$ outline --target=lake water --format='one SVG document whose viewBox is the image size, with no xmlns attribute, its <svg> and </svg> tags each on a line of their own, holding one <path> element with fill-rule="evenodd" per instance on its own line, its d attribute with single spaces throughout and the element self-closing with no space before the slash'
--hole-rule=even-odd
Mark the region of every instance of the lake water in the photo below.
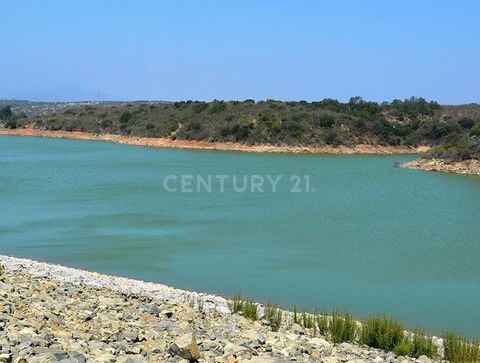
<svg viewBox="0 0 480 363">
<path fill-rule="evenodd" d="M 256 154 L 142 148 L 99 142 L 0 136 L 0 253 L 48 261 L 95 271 L 155 281 L 181 288 L 230 295 L 239 291 L 262 302 L 269 299 L 289 307 L 344 309 L 361 318 L 372 312 L 384 312 L 400 319 L 410 326 L 417 323 L 436 333 L 450 327 L 468 335 L 480 335 L 480 178 L 392 168 L 393 162 L 411 160 L 416 156 L 344 156 Z M 281 176 L 276 191 L 265 187 L 263 191 L 233 191 L 233 175 Z M 211 192 L 181 192 L 181 174 L 196 187 L 198 175 L 208 181 L 208 176 L 226 175 L 224 190 L 214 183 Z M 291 192 L 294 174 L 301 176 L 299 193 Z"/>
</svg>

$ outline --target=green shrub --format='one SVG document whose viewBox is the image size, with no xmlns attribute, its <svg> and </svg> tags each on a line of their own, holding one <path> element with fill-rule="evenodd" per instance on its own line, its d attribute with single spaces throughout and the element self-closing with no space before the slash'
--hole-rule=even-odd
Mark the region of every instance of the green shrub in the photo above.
<svg viewBox="0 0 480 363">
<path fill-rule="evenodd" d="M 243 310 L 244 300 L 244 299 L 240 293 L 237 294 L 233 295 L 231 300 L 232 300 L 230 307 L 232 313 L 238 313 L 242 311 Z"/>
<path fill-rule="evenodd" d="M 330 318 L 328 312 L 324 312 L 320 314 L 319 314 L 316 316 L 316 320 L 318 328 L 320 334 L 326 336 L 328 335 L 329 322 Z"/>
<path fill-rule="evenodd" d="M 208 109 L 209 108 L 209 104 L 204 102 L 200 102 L 202 103 L 198 103 L 193 106 L 193 111 L 196 113 L 200 113 Z"/>
<path fill-rule="evenodd" d="M 130 120 L 132 116 L 132 114 L 128 111 L 126 111 L 121 114 L 119 119 L 120 123 L 125 124 L 127 124 Z"/>
<path fill-rule="evenodd" d="M 335 123 L 335 121 L 334 117 L 328 114 L 322 114 L 314 121 L 314 125 L 318 127 L 324 127 L 328 128 L 332 127 Z"/>
<path fill-rule="evenodd" d="M 411 356 L 412 355 L 412 351 L 413 349 L 412 344 L 406 341 L 404 341 L 398 344 L 393 348 L 393 352 L 397 355 L 407 356 Z"/>
<path fill-rule="evenodd" d="M 13 115 L 13 113 L 10 105 L 3 106 L 5 107 L 0 108 L 0 119 L 2 120 L 6 120 L 10 119 Z"/>
<path fill-rule="evenodd" d="M 465 129 L 471 129 L 475 124 L 475 120 L 467 117 L 462 117 L 464 118 L 459 119 L 458 122 L 461 127 Z"/>
<path fill-rule="evenodd" d="M 315 320 L 314 315 L 304 312 L 303 311 L 301 318 L 301 325 L 305 328 L 311 329 L 315 328 Z"/>
<path fill-rule="evenodd" d="M 247 318 L 251 320 L 257 320 L 257 304 L 252 300 L 244 298 L 240 292 L 232 297 L 232 302 L 230 306 L 232 313 L 240 314 Z"/>
<path fill-rule="evenodd" d="M 476 122 L 478 123 L 471 129 L 470 134 L 472 136 L 480 137 L 480 122 Z"/>
<path fill-rule="evenodd" d="M 224 101 L 215 100 L 210 104 L 209 108 L 209 112 L 212 114 L 221 112 L 225 110 L 227 105 Z"/>
<path fill-rule="evenodd" d="M 405 340 L 404 329 L 403 325 L 398 321 L 383 315 L 379 315 L 375 314 L 366 319 L 363 323 L 360 339 L 360 342 L 371 347 L 382 349 L 388 351 L 392 351 L 394 348 L 399 346 Z"/>
<path fill-rule="evenodd" d="M 294 305 L 293 310 L 293 321 L 295 324 L 299 324 L 298 323 L 297 309 L 296 305 Z"/>
<path fill-rule="evenodd" d="M 257 318 L 257 304 L 252 300 L 246 300 L 244 305 L 243 312 L 243 316 L 251 320 L 256 320 Z"/>
<path fill-rule="evenodd" d="M 418 357 L 424 355 L 431 357 L 435 357 L 437 354 L 437 347 L 434 345 L 432 337 L 430 337 L 426 331 L 417 327 L 413 329 L 412 334 L 413 332 L 412 343 L 412 350 L 410 355 L 414 357 Z"/>
<path fill-rule="evenodd" d="M 5 128 L 16 129 L 18 126 L 17 121 L 13 118 L 9 119 L 9 120 L 5 122 L 4 126 Z"/>
<path fill-rule="evenodd" d="M 447 332 L 443 335 L 444 340 L 445 358 L 452 363 L 458 363 L 469 362 L 473 363 L 480 362 L 480 341 L 476 340 L 472 340 L 461 336 L 453 332 Z"/>
<path fill-rule="evenodd" d="M 282 315 L 283 317 L 282 311 L 277 305 L 273 304 L 270 302 L 268 302 L 265 307 L 265 319 L 269 322 L 270 326 L 273 331 L 278 331 L 281 325 L 282 319 Z"/>
<path fill-rule="evenodd" d="M 351 315 L 347 313 L 342 313 L 333 310 L 329 326 L 329 330 L 331 339 L 334 343 L 348 342 L 352 342 L 355 338 L 356 330 L 356 324 Z"/>
</svg>

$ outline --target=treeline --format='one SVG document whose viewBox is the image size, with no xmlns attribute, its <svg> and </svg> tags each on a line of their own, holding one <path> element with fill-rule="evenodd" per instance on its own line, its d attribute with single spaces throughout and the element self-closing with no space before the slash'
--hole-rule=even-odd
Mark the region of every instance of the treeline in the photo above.
<svg viewBox="0 0 480 363">
<path fill-rule="evenodd" d="M 233 142 L 253 144 L 296 145 L 301 146 L 314 145 L 353 146 L 360 143 L 389 146 L 410 146 L 427 145 L 435 147 L 429 155 L 454 160 L 480 158 L 480 105 L 442 106 L 435 102 L 417 98 L 381 103 L 366 101 L 359 97 L 352 97 L 347 103 L 332 99 L 326 99 L 315 102 L 298 101 L 288 102 L 269 100 L 256 102 L 252 100 L 238 101 L 223 101 L 215 100 L 211 102 L 185 101 L 168 104 L 125 104 L 108 107 L 87 105 L 69 109 L 62 113 L 44 116 L 26 117 L 4 118 L 6 127 L 22 127 L 29 126 L 51 130 L 82 131 L 151 137 L 168 137 L 176 139 Z"/>
</svg>

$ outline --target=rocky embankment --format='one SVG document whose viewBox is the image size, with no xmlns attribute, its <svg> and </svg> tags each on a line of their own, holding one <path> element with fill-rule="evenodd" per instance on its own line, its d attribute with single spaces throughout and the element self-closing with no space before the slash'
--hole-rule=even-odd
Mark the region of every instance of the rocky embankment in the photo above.
<svg viewBox="0 0 480 363">
<path fill-rule="evenodd" d="M 273 332 L 265 320 L 251 321 L 239 315 L 231 314 L 226 300 L 218 296 L 188 292 L 161 285 L 94 273 L 12 257 L 0 256 L 0 263 L 4 266 L 0 284 L 0 362 L 62 362 L 66 363 L 83 362 L 230 362 L 323 362 L 327 363 L 352 362 L 430 362 L 429 358 L 410 359 L 363 346 L 347 343 L 335 345 L 296 324 L 285 323 L 278 332 Z"/>
<path fill-rule="evenodd" d="M 414 148 L 403 146 L 387 146 L 360 144 L 353 147 L 324 145 L 322 146 L 258 145 L 253 145 L 236 142 L 214 142 L 194 140 L 181 140 L 169 138 L 142 137 L 108 134 L 97 134 L 80 131 L 57 131 L 32 128 L 6 129 L 0 127 L 0 135 L 45 137 L 71 139 L 86 140 L 104 141 L 121 144 L 160 148 L 170 148 L 200 150 L 210 150 L 233 151 L 260 153 L 262 152 L 271 153 L 292 153 L 297 154 L 301 153 L 324 154 L 379 154 L 383 155 L 396 154 L 408 154 L 421 153 L 427 151 L 430 147 L 424 146 Z"/>
<path fill-rule="evenodd" d="M 439 159 L 425 158 L 421 159 L 404 163 L 400 165 L 402 167 L 421 170 L 430 171 L 452 173 L 459 174 L 480 175 L 480 161 L 475 159 L 455 162 L 449 162 L 445 160 Z"/>
</svg>

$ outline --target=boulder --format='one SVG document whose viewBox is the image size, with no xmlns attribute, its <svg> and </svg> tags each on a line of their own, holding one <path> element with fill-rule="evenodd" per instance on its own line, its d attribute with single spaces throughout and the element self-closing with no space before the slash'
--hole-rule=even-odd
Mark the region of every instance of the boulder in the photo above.
<svg viewBox="0 0 480 363">
<path fill-rule="evenodd" d="M 195 334 L 189 333 L 190 334 L 185 334 L 175 340 L 175 342 L 169 347 L 168 352 L 173 356 L 178 356 L 187 360 L 195 362 L 202 357 L 198 347 Z"/>
</svg>

